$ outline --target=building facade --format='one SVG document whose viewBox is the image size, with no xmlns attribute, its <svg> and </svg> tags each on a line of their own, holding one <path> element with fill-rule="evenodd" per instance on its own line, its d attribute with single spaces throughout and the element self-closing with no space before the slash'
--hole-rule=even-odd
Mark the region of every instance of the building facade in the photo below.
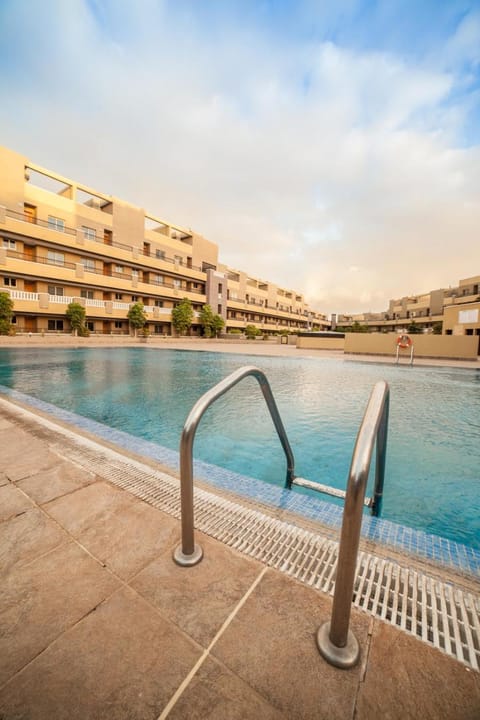
<svg viewBox="0 0 480 720">
<path fill-rule="evenodd" d="M 327 328 L 330 324 L 326 316 L 309 308 L 302 294 L 253 277 L 219 263 L 218 246 L 192 230 L 171 223 L 138 207 L 51 172 L 30 162 L 25 157 L 6 148 L 0 148 L 0 291 L 8 291 L 14 303 L 14 323 L 18 332 L 70 332 L 65 312 L 70 302 L 78 302 L 85 306 L 87 326 L 92 333 L 126 334 L 130 331 L 126 313 L 134 302 L 143 302 L 150 332 L 163 335 L 172 335 L 171 309 L 183 298 L 189 298 L 196 313 L 191 332 L 200 333 L 198 313 L 206 302 L 225 320 L 227 332 L 242 330 L 248 325 L 254 325 L 265 334 Z"/>
<path fill-rule="evenodd" d="M 480 340 L 480 275 L 472 277 L 460 280 L 457 286 L 446 289 L 436 289 L 424 294 L 409 296 L 390 300 L 388 310 L 380 313 L 366 313 L 351 315 L 338 315 L 336 322 L 339 327 L 351 328 L 354 322 L 367 326 L 371 332 L 398 332 L 407 331 L 409 326 L 413 323 L 423 332 L 432 332 L 436 323 L 440 325 L 442 334 L 451 335 L 478 335 Z"/>
</svg>

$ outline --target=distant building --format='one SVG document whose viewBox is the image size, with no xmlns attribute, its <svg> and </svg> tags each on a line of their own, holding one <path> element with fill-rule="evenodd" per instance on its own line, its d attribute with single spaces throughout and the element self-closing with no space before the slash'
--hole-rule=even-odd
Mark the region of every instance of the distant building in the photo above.
<svg viewBox="0 0 480 720">
<path fill-rule="evenodd" d="M 441 323 L 442 333 L 458 335 L 480 335 L 480 275 L 460 280 L 458 286 L 446 289 L 436 289 L 424 294 L 409 296 L 390 300 L 388 310 L 378 313 L 364 313 L 351 315 L 339 314 L 336 318 L 336 325 L 350 329 L 355 322 L 367 326 L 371 332 L 399 332 L 407 329 L 414 322 L 422 332 L 432 332 L 435 323 Z"/>
<path fill-rule="evenodd" d="M 5 148 L 0 148 L 0 290 L 9 292 L 14 302 L 14 320 L 18 332 L 70 332 L 65 314 L 69 302 L 77 301 L 85 306 L 88 327 L 92 332 L 123 334 L 129 333 L 127 313 L 132 303 L 139 301 L 144 304 L 150 331 L 155 334 L 172 334 L 171 313 L 174 306 L 184 297 L 190 298 L 196 313 L 192 333 L 199 332 L 198 312 L 206 302 L 225 319 L 227 331 L 242 330 L 248 325 L 254 325 L 265 334 L 329 328 L 326 316 L 309 308 L 301 292 L 277 286 L 270 281 L 253 278 L 246 272 L 229 268 L 219 262 L 217 245 L 191 230 L 169 222 L 140 208 L 37 166 L 21 155 Z"/>
</svg>

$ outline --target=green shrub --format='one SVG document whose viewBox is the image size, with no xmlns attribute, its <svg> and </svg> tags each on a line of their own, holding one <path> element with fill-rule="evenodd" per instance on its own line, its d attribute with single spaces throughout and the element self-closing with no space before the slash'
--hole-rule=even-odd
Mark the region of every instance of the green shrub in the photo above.
<svg viewBox="0 0 480 720">
<path fill-rule="evenodd" d="M 261 331 L 258 330 L 255 325 L 247 325 L 245 329 L 245 334 L 248 340 L 249 339 L 255 339 L 256 337 Z"/>
<path fill-rule="evenodd" d="M 12 336 L 16 334 L 16 331 L 14 327 L 10 322 L 10 321 L 4 318 L 0 318 L 0 335 L 4 335 Z"/>
</svg>

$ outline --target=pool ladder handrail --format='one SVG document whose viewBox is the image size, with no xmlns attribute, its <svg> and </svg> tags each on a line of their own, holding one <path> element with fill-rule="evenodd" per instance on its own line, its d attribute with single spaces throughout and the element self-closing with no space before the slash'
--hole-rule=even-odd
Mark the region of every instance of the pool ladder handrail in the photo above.
<svg viewBox="0 0 480 720">
<path fill-rule="evenodd" d="M 355 582 L 358 551 L 363 513 L 362 511 L 374 444 L 376 448 L 375 485 L 379 493 L 374 502 L 381 503 L 385 469 L 390 393 L 388 384 L 384 381 L 380 381 L 374 386 L 357 437 L 352 457 L 347 486 L 338 555 L 336 577 L 331 619 L 320 627 L 317 634 L 317 645 L 322 656 L 330 663 L 340 668 L 351 668 L 358 662 L 360 653 L 358 641 L 349 627 L 351 608 Z"/>
<path fill-rule="evenodd" d="M 197 564 L 203 558 L 203 550 L 194 540 L 193 468 L 193 442 L 198 425 L 204 413 L 213 402 L 246 377 L 252 376 L 258 381 L 287 459 L 287 466 L 286 485 L 291 484 L 294 476 L 294 456 L 274 398 L 268 381 L 263 371 L 253 366 L 245 366 L 235 371 L 204 394 L 196 403 L 190 412 L 185 422 L 180 441 L 180 472 L 182 543 L 175 549 L 173 557 L 176 563 L 183 566 L 191 566 Z"/>
<path fill-rule="evenodd" d="M 374 444 L 376 448 L 375 488 L 372 506 L 380 510 L 384 483 L 389 407 L 389 385 L 384 381 L 378 381 L 372 392 L 357 437 L 352 457 L 346 492 L 338 556 L 336 577 L 331 619 L 320 627 L 317 634 L 317 645 L 322 656 L 329 662 L 339 668 L 349 668 L 357 663 L 360 655 L 358 642 L 349 627 L 365 495 Z M 203 549 L 194 542 L 193 477 L 193 442 L 198 424 L 205 411 L 214 401 L 247 376 L 254 376 L 259 383 L 287 458 L 287 486 L 292 484 L 294 477 L 294 461 L 293 454 L 268 381 L 264 373 L 254 366 L 247 366 L 234 372 L 202 396 L 193 407 L 186 420 L 180 441 L 180 470 L 182 542 L 174 551 L 173 558 L 179 566 L 192 566 L 200 562 L 203 556 Z"/>
<path fill-rule="evenodd" d="M 415 343 L 411 342 L 410 347 L 410 363 L 409 361 L 410 366 L 413 366 L 414 360 L 414 344 Z M 399 365 L 400 353 L 400 345 L 397 344 L 396 349 L 396 355 L 395 364 Z"/>
</svg>

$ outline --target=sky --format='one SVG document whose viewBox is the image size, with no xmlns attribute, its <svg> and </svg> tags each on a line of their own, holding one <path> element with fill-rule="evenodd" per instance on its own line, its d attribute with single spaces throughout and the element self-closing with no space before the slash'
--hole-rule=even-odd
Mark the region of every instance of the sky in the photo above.
<svg viewBox="0 0 480 720">
<path fill-rule="evenodd" d="M 172 223 L 192 229 L 220 245 L 220 261 L 259 278 L 302 292 L 312 307 L 327 314 L 386 310 L 390 298 L 456 285 L 459 279 L 480 274 L 480 0 L 11 0 L 0 0 L 0 143 L 27 156 L 28 160 L 100 191 L 127 200 Z"/>
</svg>

